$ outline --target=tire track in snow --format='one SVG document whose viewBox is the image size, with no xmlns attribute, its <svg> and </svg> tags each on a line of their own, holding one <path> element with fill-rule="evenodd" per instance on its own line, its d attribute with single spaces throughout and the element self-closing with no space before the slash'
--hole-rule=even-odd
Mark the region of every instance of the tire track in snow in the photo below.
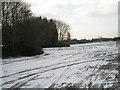
<svg viewBox="0 0 120 90">
<path fill-rule="evenodd" d="M 37 70 L 37 69 L 47 68 L 52 66 L 60 64 L 67 63 L 67 62 L 61 62 L 61 63 L 53 64 L 48 66 L 44 66 L 44 67 L 37 67 L 38 68 L 28 69 L 28 70 L 24 70 L 24 71 L 16 72 L 17 73 L 10 74 L 5 76 L 0 77 L 0 78 L 5 78 L 5 77 L 8 77 L 17 74 L 23 73 L 28 71 Z M 79 53 L 76 53 L 71 56 L 65 58 L 63 61 L 66 61 L 67 59 L 74 57 L 74 56 L 78 55 Z M 53 60 L 60 57 L 53 58 L 49 60 Z M 68 54 L 69 55 L 69 54 Z M 63 55 L 64 56 L 64 55 Z M 61 56 L 60 56 L 61 57 Z M 74 62 L 74 61 L 73 61 Z"/>
<path fill-rule="evenodd" d="M 52 65 L 43 67 L 39 67 L 35 68 L 22 71 L 15 73 L 5 76 L 0 77 L 0 78 L 4 78 L 12 76 L 17 74 L 24 73 L 25 73 L 29 71 L 40 69 L 44 68 L 48 68 L 52 66 L 61 65 L 59 64 L 68 63 L 66 62 L 61 62 L 63 63 L 59 63 Z M 22 77 L 20 77 L 16 79 L 4 82 L 2 85 L 3 85 L 15 82 L 15 81 L 19 80 L 32 76 L 36 74 L 38 74 L 38 72 L 34 73 L 31 74 L 27 75 L 26 75 Z M 70 56 L 64 59 L 64 61 L 65 61 L 70 58 L 75 56 L 76 55 L 80 53 L 74 53 L 76 54 L 72 54 L 72 56 Z M 67 55 L 69 55 L 68 53 Z M 62 56 L 64 56 L 63 54 Z M 0 84 L 0 86 L 1 86 L 1 85 Z"/>
<path fill-rule="evenodd" d="M 71 55 L 73 55 L 73 53 L 69 52 L 71 53 L 67 53 L 63 55 L 63 54 L 56 57 L 49 54 L 50 55 L 47 55 L 49 57 L 38 58 L 42 55 L 36 55 L 36 56 L 23 59 L 23 58 L 19 60 L 11 60 L 11 62 L 8 58 L 7 63 L 5 59 L 5 62 L 3 58 L 3 60 L 0 64 L 1 65 L 3 65 L 13 63 L 19 62 L 24 61 L 22 62 L 35 59 L 39 58 L 38 59 L 38 60 L 42 60 L 50 58 L 53 58 L 49 60 L 51 60 L 62 56 Z M 43 56 L 47 56 L 45 55 L 47 53 L 43 54 Z"/>
<path fill-rule="evenodd" d="M 10 89 L 18 88 L 22 87 L 24 85 L 28 82 L 39 76 L 40 75 L 35 75 L 35 76 L 27 80 L 22 81 L 16 84 L 9 88 L 12 88 Z"/>
<path fill-rule="evenodd" d="M 35 68 L 32 70 L 41 69 L 44 68 L 48 70 L 45 70 L 41 72 L 32 73 L 33 74 L 26 75 L 22 77 L 20 77 L 14 80 L 8 81 L 7 82 L 3 83 L 3 86 L 4 84 L 8 84 L 8 83 L 14 82 L 21 79 L 23 79 L 34 75 L 39 73 L 44 73 L 48 71 L 51 71 L 51 70 L 56 70 L 56 69 L 64 68 L 64 67 L 70 67 L 70 66 L 78 65 L 78 64 L 86 63 L 86 62 L 99 61 L 99 59 L 98 60 L 87 60 L 88 61 L 76 62 L 79 61 L 79 59 L 75 60 L 73 62 L 70 62 L 69 64 L 66 65 L 63 65 L 63 66 L 58 66 L 58 67 L 55 66 L 60 65 L 68 62 L 57 63 L 58 64 L 50 65 L 50 66 L 45 66 L 45 67 L 38 67 L 38 68 Z M 56 68 L 51 68 L 49 69 L 49 67 L 51 67 L 52 66 Z M 12 75 L 16 75 L 16 73 L 12 74 Z M 4 77 L 5 78 L 5 77 L 9 77 L 10 75 Z M 74 64 L 73 62 L 75 62 Z M 17 74 L 19 74 L 17 73 Z M 48 68 L 48 69 L 47 69 Z M 28 70 L 29 71 L 29 70 Z M 31 70 L 30 70 L 31 71 Z M 23 71 L 22 71 L 23 72 Z"/>
<path fill-rule="evenodd" d="M 97 60 L 95 59 L 95 60 L 87 60 L 88 61 L 76 62 L 76 61 L 81 61 L 78 59 L 71 62 L 68 65 L 69 60 L 68 62 L 61 62 L 61 63 L 57 63 L 58 64 L 50 65 L 50 66 L 45 66 L 45 67 L 38 67 L 38 68 L 34 68 L 34 69 L 32 69 L 32 70 L 41 69 L 41 68 L 45 68 L 46 70 L 42 71 L 42 72 L 36 72 L 36 73 L 34 73 L 21 77 L 14 80 L 13 81 L 9 81 L 4 83 L 4 84 L 6 84 L 11 82 L 14 82 L 18 80 L 23 79 L 28 77 L 30 77 L 40 73 L 44 73 L 48 71 L 56 70 L 56 69 L 64 68 L 64 67 L 70 67 L 70 66 L 74 66 L 74 65 L 82 64 L 82 63 L 86 63 L 86 62 L 98 61 L 99 60 L 101 61 L 100 59 L 98 59 Z M 58 65 L 64 64 L 67 63 L 67 65 L 62 65 L 62 66 L 55 67 Z M 66 61 L 67 59 L 71 58 L 72 56 L 69 56 L 69 57 L 65 58 Z M 54 66 L 55 68 L 50 68 L 50 67 Z M 31 70 L 28 70 L 26 71 L 25 69 L 25 72 L 27 72 L 27 71 L 31 71 Z M 14 73 L 14 76 L 16 73 Z M 24 72 L 22 71 L 21 73 Z M 38 75 L 38 76 L 40 76 Z M 20 85 L 21 86 L 21 84 Z M 77 55 L 77 54 L 76 54 Z M 74 56 L 74 55 L 73 56 Z M 74 63 L 75 62 L 75 63 Z M 47 69 L 48 68 L 48 69 Z M 50 69 L 49 69 L 50 68 Z M 28 80 L 29 81 L 29 80 Z M 27 82 L 26 82 L 27 83 Z M 23 84 L 22 85 L 23 85 Z M 17 85 L 18 86 L 18 85 Z"/>
<path fill-rule="evenodd" d="M 54 88 L 54 87 L 58 80 L 60 80 L 60 78 L 61 78 L 65 75 L 67 71 L 70 67 L 67 67 L 59 77 L 47 88 Z"/>
<path fill-rule="evenodd" d="M 97 60 L 93 60 L 89 61 L 86 61 L 73 63 L 66 65 L 55 67 L 56 68 L 47 69 L 43 71 L 35 73 L 29 74 L 31 75 L 23 76 L 27 78 L 35 75 L 35 77 L 31 79 L 31 78 L 26 81 L 26 80 L 21 81 L 21 83 L 18 83 L 11 87 L 9 88 L 14 88 L 12 87 L 18 88 L 21 86 L 25 85 L 27 82 L 32 80 L 38 76 L 40 75 L 38 74 L 44 73 L 49 71 L 56 70 L 61 68 L 73 66 L 84 63 L 89 62 L 95 61 Z M 23 78 L 21 77 L 21 79 L 25 79 Z M 15 81 L 17 81 L 16 79 Z M 10 81 L 9 80 L 9 82 L 10 82 Z M 7 82 L 6 81 L 6 83 L 7 83 Z M 23 84 L 23 82 L 24 82 L 24 83 Z M 16 87 L 16 86 L 17 86 L 18 87 Z"/>
</svg>

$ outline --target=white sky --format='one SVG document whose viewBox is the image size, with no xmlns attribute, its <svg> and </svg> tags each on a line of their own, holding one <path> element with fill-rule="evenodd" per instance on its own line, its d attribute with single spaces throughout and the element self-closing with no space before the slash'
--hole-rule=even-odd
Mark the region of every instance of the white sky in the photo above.
<svg viewBox="0 0 120 90">
<path fill-rule="evenodd" d="M 82 39 L 83 38 L 95 38 L 100 36 L 103 37 L 111 37 L 118 36 L 118 1 L 120 0 L 22 0 L 30 3 L 32 11 L 35 15 L 40 16 L 44 16 L 48 18 L 52 18 L 54 19 L 61 20 L 67 23 L 71 26 L 71 30 L 72 38 Z"/>
</svg>

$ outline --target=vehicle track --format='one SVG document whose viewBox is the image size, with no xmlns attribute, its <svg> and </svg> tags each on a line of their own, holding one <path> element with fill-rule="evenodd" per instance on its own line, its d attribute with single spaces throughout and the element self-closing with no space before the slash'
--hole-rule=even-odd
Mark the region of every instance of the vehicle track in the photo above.
<svg viewBox="0 0 120 90">
<path fill-rule="evenodd" d="M 37 70 L 37 69 L 47 68 L 52 66 L 58 65 L 59 64 L 67 63 L 67 62 L 61 62 L 61 63 L 53 64 L 48 66 L 44 66 L 44 67 L 37 67 L 38 68 L 28 69 L 28 70 L 24 70 L 24 71 L 16 72 L 17 73 L 9 74 L 10 75 L 2 76 L 2 77 L 0 77 L 0 78 L 5 78 L 5 77 L 8 77 L 16 74 L 19 74 L 19 73 L 24 73 L 24 72 L 32 71 L 32 70 Z M 75 54 L 73 54 L 72 56 L 67 57 L 63 61 L 67 61 L 67 59 L 72 58 L 72 57 L 75 57 L 77 54 L 79 54 L 79 53 L 75 53 Z M 56 58 L 53 58 L 49 60 L 55 60 Z M 59 58 L 58 56 L 57 58 Z M 77 60 L 74 60 L 77 61 Z M 61 57 L 61 56 L 60 56 Z M 39 59 L 39 58 L 38 58 Z M 74 62 L 74 61 L 73 61 Z"/>
<path fill-rule="evenodd" d="M 95 61 L 97 60 L 92 60 L 90 61 L 86 61 L 73 63 L 61 66 L 55 67 L 56 68 L 47 69 L 43 71 L 35 73 L 33 73 L 29 75 L 25 76 L 15 80 L 14 81 L 21 80 L 19 79 L 24 79 L 24 77 L 26 78 L 27 76 L 27 78 L 33 76 L 34 76 L 31 80 L 31 78 L 26 81 L 26 80 L 21 81 L 21 83 L 17 83 L 17 84 L 9 88 L 14 88 L 12 87 L 18 88 L 21 86 L 22 86 L 27 83 L 27 82 L 32 80 L 38 76 L 40 76 L 38 75 L 49 71 L 56 70 L 61 68 L 73 66 L 84 63 L 89 62 Z M 8 83 L 11 82 L 13 81 L 10 81 Z M 6 83 L 8 82 L 4 83 L 6 84 Z M 23 84 L 23 82 L 24 82 L 24 83 Z M 16 86 L 17 86 L 18 87 L 16 87 Z"/>
<path fill-rule="evenodd" d="M 50 58 L 53 58 L 49 60 L 52 60 L 59 57 L 69 55 L 73 55 L 73 53 L 69 52 L 71 53 L 63 54 L 65 55 L 60 55 L 56 57 L 53 55 L 46 55 L 49 57 L 45 57 L 39 58 L 41 55 L 39 57 L 39 55 L 32 57 L 27 58 L 18 60 L 16 60 L 12 61 L 14 60 L 10 61 L 8 59 L 7 63 L 6 60 L 5 62 L 3 58 L 2 63 L 0 63 L 0 65 L 3 65 L 13 63 L 19 62 L 24 61 L 22 62 L 35 59 L 40 58 L 37 60 L 42 60 Z M 45 54 L 42 55 L 45 56 Z M 75 54 L 76 54 L 76 53 L 75 52 Z"/>
</svg>

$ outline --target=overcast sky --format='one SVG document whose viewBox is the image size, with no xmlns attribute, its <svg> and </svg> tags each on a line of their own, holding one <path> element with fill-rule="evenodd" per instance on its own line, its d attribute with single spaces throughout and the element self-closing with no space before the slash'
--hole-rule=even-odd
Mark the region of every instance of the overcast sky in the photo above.
<svg viewBox="0 0 120 90">
<path fill-rule="evenodd" d="M 118 36 L 118 1 L 120 0 L 22 0 L 28 2 L 31 4 L 31 8 L 33 13 L 38 16 L 44 16 L 48 18 L 52 18 L 54 19 L 61 20 L 67 23 L 71 26 L 71 30 L 72 38 L 82 39 L 83 38 L 95 38 L 100 36 L 103 37 L 111 37 Z"/>
</svg>

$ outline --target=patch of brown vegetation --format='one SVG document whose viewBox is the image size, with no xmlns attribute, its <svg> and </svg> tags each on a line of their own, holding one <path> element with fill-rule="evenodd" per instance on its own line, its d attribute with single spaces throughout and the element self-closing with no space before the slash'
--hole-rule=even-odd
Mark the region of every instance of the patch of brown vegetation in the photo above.
<svg viewBox="0 0 120 90">
<path fill-rule="evenodd" d="M 100 66 L 99 69 L 100 70 L 105 70 L 108 69 L 106 70 L 116 69 L 117 68 L 117 64 L 113 63 L 108 63 L 108 64 Z"/>
</svg>

